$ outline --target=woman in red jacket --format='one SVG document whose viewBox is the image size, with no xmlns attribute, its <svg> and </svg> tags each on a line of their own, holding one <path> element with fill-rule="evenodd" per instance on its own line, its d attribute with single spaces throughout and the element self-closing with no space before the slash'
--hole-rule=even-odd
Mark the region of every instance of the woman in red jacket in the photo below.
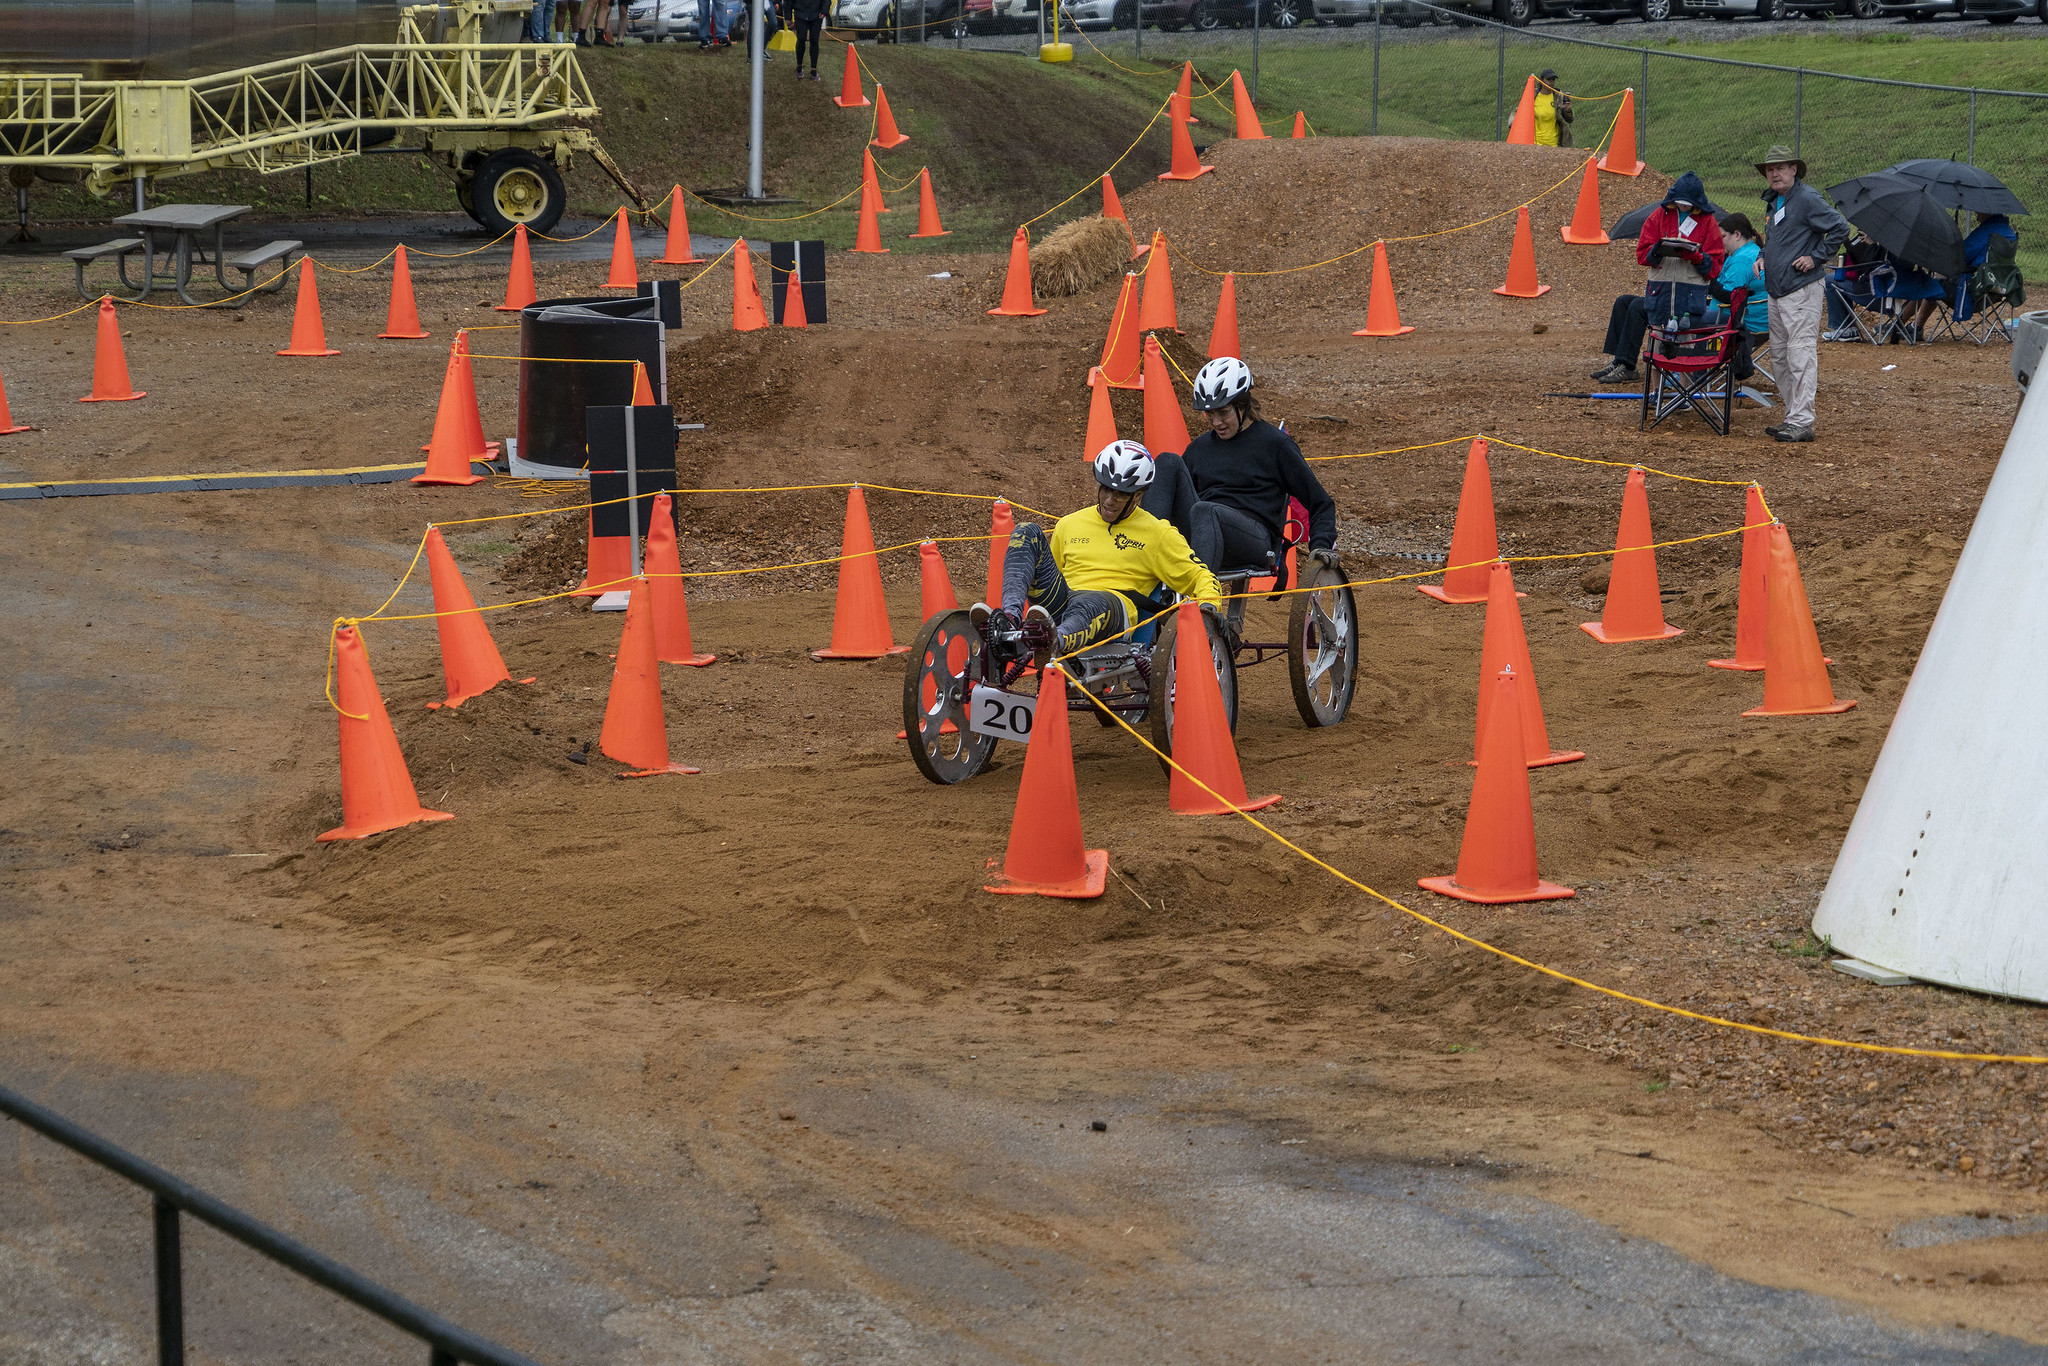
<svg viewBox="0 0 2048 1366">
<path fill-rule="evenodd" d="M 1663 201 L 1650 212 L 1639 235 L 1637 260 L 1649 270 L 1646 292 L 1615 299 L 1604 349 L 1611 358 L 1610 365 L 1592 374 L 1594 380 L 1626 383 L 1637 379 L 1636 361 L 1647 326 L 1674 320 L 1681 326 L 1704 320 L 1709 304 L 1707 284 L 1719 274 L 1725 250 L 1698 175 L 1687 171 L 1676 180 Z"/>
</svg>

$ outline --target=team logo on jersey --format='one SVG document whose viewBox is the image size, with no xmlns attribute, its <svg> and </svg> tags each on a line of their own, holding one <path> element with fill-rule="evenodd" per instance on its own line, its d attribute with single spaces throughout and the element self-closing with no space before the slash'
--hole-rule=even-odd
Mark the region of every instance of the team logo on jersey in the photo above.
<svg viewBox="0 0 2048 1366">
<path fill-rule="evenodd" d="M 1116 548 L 1120 550 L 1145 549 L 1145 543 L 1133 539 L 1118 531 L 1113 534 L 1113 542 Z"/>
</svg>

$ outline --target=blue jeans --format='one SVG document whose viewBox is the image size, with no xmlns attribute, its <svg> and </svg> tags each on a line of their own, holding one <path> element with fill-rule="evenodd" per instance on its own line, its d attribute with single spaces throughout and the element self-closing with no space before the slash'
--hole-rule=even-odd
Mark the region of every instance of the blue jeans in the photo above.
<svg viewBox="0 0 2048 1366">
<path fill-rule="evenodd" d="M 715 39 L 727 39 L 729 32 L 729 21 L 725 5 L 718 0 L 699 0 L 698 34 L 700 47 Z"/>
<path fill-rule="evenodd" d="M 533 0 L 533 7 L 528 17 L 525 33 L 527 42 L 544 43 L 552 41 L 552 21 L 556 0 Z"/>
</svg>

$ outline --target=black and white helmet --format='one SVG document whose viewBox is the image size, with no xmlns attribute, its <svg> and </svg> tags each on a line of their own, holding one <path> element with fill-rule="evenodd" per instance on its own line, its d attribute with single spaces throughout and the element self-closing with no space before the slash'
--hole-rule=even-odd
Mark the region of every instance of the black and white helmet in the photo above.
<svg viewBox="0 0 2048 1366">
<path fill-rule="evenodd" d="M 1139 442 L 1128 440 L 1118 440 L 1105 446 L 1096 456 L 1093 465 L 1095 476 L 1100 485 L 1121 493 L 1134 493 L 1145 489 L 1154 482 L 1156 471 L 1155 462 L 1150 452 Z"/>
<path fill-rule="evenodd" d="M 1193 382 L 1192 403 L 1197 410 L 1208 411 L 1220 409 L 1247 395 L 1254 384 L 1252 374 L 1243 361 L 1234 357 L 1221 357 L 1208 361 L 1197 373 Z"/>
</svg>

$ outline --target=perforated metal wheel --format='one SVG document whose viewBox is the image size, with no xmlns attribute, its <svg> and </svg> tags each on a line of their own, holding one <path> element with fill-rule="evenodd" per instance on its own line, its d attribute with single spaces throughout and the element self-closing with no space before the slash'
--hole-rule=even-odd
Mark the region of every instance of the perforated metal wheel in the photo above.
<svg viewBox="0 0 2048 1366">
<path fill-rule="evenodd" d="M 1151 665 L 1149 718 L 1152 743 L 1164 754 L 1171 756 L 1176 652 L 1179 616 L 1177 612 L 1163 617 L 1155 639 Z M 1219 626 L 1204 613 L 1202 619 L 1208 631 L 1210 650 L 1230 729 L 1234 735 L 1238 718 L 1238 691 L 1235 658 Z M 1162 768 L 1171 773 L 1170 767 L 1162 760 Z"/>
<path fill-rule="evenodd" d="M 969 705 L 973 683 L 983 677 L 982 660 L 983 643 L 964 609 L 935 615 L 922 629 L 907 659 L 903 696 L 903 717 L 906 743 L 920 772 L 932 782 L 951 786 L 983 772 L 993 753 L 997 738 L 971 732 Z"/>
<path fill-rule="evenodd" d="M 1305 586 L 1313 590 L 1292 596 L 1289 626 L 1289 673 L 1295 702 L 1302 719 L 1311 728 L 1333 725 L 1344 719 L 1354 694 L 1358 646 L 1358 627 L 1355 600 L 1340 571 L 1324 566 L 1315 566 Z"/>
</svg>

